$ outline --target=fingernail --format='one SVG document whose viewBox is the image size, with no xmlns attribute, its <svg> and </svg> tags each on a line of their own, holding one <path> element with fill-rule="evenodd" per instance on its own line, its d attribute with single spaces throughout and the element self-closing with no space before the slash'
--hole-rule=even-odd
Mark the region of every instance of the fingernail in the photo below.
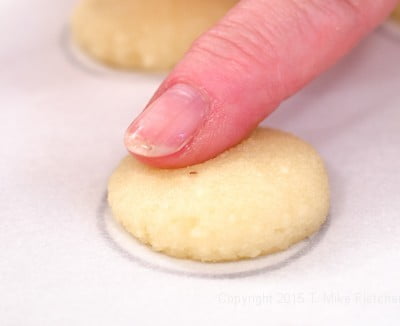
<svg viewBox="0 0 400 326">
<path fill-rule="evenodd" d="M 208 108 L 208 103 L 204 98 L 200 92 L 191 86 L 184 84 L 176 84 L 167 90 L 147 108 L 140 115 L 129 127 L 125 135 L 125 145 L 130 152 L 147 157 L 160 157 L 170 155 L 179 151 L 191 140 L 203 121 L 206 112 Z"/>
</svg>

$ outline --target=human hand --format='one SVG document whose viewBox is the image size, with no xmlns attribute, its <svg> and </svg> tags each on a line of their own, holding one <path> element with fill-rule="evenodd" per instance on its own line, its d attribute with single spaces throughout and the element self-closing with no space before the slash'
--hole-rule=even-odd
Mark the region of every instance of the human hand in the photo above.
<svg viewBox="0 0 400 326">
<path fill-rule="evenodd" d="M 213 157 L 242 140 L 285 99 L 296 92 L 351 50 L 359 40 L 385 19 L 397 4 L 399 0 L 241 0 L 219 23 L 201 36 L 164 81 L 144 111 L 129 127 L 125 136 L 125 144 L 128 150 L 145 163 L 160 167 L 179 167 L 199 163 Z"/>
</svg>

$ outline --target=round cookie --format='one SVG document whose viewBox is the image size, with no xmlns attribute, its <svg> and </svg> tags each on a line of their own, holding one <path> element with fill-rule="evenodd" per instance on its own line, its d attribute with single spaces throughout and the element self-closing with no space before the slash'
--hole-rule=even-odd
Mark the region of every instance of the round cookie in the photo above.
<svg viewBox="0 0 400 326">
<path fill-rule="evenodd" d="M 238 0 L 102 0 L 82 0 L 80 4 L 76 9 L 72 18 L 72 31 L 74 39 L 88 54 L 105 63 L 116 67 L 128 69 L 163 70 L 173 67 L 188 49 L 193 41 L 216 22 L 232 7 L 236 4 Z"/>
<path fill-rule="evenodd" d="M 292 135 L 276 130 L 259 128 L 245 141 L 213 159 L 198 165 L 172 170 L 152 168 L 139 162 L 131 156 L 125 158 L 110 178 L 108 190 L 108 199 L 114 218 L 122 224 L 124 228 L 142 242 L 150 245 L 153 249 L 176 257 L 213 262 L 234 260 L 262 255 L 282 250 L 316 232 L 326 219 L 329 207 L 328 178 L 322 161 L 314 149 L 309 145 Z"/>
</svg>

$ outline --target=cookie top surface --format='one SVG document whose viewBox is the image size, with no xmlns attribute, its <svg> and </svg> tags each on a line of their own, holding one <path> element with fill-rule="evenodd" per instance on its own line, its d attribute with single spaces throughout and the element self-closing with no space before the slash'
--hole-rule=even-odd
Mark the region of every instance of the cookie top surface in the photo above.
<svg viewBox="0 0 400 326">
<path fill-rule="evenodd" d="M 184 168 L 171 170 L 159 169 L 147 166 L 129 156 L 124 159 L 111 177 L 109 184 L 109 201 L 114 217 L 123 224 L 125 228 L 141 241 L 150 245 L 155 249 L 174 256 L 206 261 L 221 261 L 252 257 L 285 249 L 292 244 L 301 240 L 318 230 L 327 216 L 329 205 L 328 179 L 321 159 L 312 147 L 294 136 L 275 130 L 258 128 L 250 138 L 215 158 L 204 163 Z"/>
<path fill-rule="evenodd" d="M 215 23 L 232 7 L 236 4 L 238 0 L 144 0 L 82 0 L 77 7 L 72 16 L 72 31 L 75 41 L 91 56 L 109 65 L 124 69 L 165 70 L 171 68 L 183 55 L 189 48 L 193 41 Z"/>
</svg>

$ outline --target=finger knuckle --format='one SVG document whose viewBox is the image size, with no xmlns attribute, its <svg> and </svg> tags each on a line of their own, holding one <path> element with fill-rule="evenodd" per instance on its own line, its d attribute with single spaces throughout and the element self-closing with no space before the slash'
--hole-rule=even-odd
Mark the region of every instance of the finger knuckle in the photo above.
<svg viewBox="0 0 400 326">
<path fill-rule="evenodd" d="M 222 22 L 212 29 L 196 42 L 194 48 L 197 48 L 197 50 L 206 52 L 242 70 L 245 70 L 251 67 L 253 70 L 255 65 L 261 68 L 264 64 L 266 58 L 274 56 L 275 52 L 271 43 L 262 31 L 256 27 L 260 25 L 236 21 L 231 19 Z"/>
</svg>

